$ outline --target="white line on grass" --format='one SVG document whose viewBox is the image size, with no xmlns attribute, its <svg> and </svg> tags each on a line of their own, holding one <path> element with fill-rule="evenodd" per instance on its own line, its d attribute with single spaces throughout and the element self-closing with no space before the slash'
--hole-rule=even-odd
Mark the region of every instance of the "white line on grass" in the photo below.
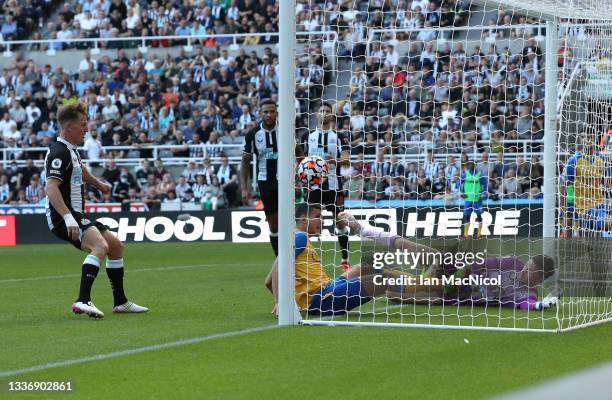
<svg viewBox="0 0 612 400">
<path fill-rule="evenodd" d="M 275 324 L 234 331 L 225 332 L 187 339 L 185 339 L 159 344 L 112 352 L 53 362 L 20 369 L 4 371 L 0 371 L 0 378 L 3 378 L 56 368 L 70 366 L 93 361 L 99 361 L 112 358 L 171 348 L 225 338 L 237 336 L 264 331 L 279 327 Z"/>
<path fill-rule="evenodd" d="M 253 263 L 249 264 L 241 263 L 236 263 L 232 264 L 228 263 L 211 263 L 207 264 L 199 264 L 191 265 L 173 266 L 142 268 L 132 269 L 128 268 L 124 271 L 128 274 L 139 272 L 149 272 L 173 270 L 187 269 L 207 267 L 222 266 L 234 267 L 239 266 L 253 266 L 268 265 L 263 263 Z M 66 274 L 64 275 L 56 275 L 20 278 L 12 278 L 0 280 L 0 284 L 5 283 L 9 283 L 33 281 L 52 280 L 68 278 L 80 277 L 82 274 Z"/>
</svg>

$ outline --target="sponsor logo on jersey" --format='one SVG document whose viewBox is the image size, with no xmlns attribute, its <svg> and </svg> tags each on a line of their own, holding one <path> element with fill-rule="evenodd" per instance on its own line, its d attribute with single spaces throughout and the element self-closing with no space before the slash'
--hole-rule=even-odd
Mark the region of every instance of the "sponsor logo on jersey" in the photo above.
<svg viewBox="0 0 612 400">
<path fill-rule="evenodd" d="M 91 221 L 89 219 L 85 218 L 84 217 L 81 221 L 82 226 L 83 225 L 87 225 L 91 223 Z"/>
</svg>

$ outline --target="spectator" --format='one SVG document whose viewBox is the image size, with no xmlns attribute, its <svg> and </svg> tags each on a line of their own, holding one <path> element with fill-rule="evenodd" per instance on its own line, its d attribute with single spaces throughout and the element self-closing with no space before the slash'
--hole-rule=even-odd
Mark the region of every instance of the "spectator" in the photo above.
<svg viewBox="0 0 612 400">
<path fill-rule="evenodd" d="M 217 170 L 216 175 L 218 179 L 220 187 L 224 194 L 227 200 L 228 206 L 232 207 L 236 205 L 238 200 L 238 175 L 236 169 L 229 164 L 229 160 L 227 156 L 223 155 L 221 157 L 221 163 Z"/>
<path fill-rule="evenodd" d="M 190 184 L 194 183 L 196 179 L 196 175 L 198 174 L 200 170 L 198 168 L 195 160 L 190 160 L 187 167 L 185 168 L 181 174 L 181 176 L 185 177 L 186 181 Z"/>
<path fill-rule="evenodd" d="M 90 134 L 86 140 L 84 144 L 84 149 L 87 154 L 87 159 L 90 160 L 89 166 L 94 167 L 99 165 L 98 161 L 106 154 L 101 142 L 98 139 L 98 133 L 95 131 L 90 131 Z"/>
<path fill-rule="evenodd" d="M 218 132 L 214 131 L 210 133 L 209 140 L 208 140 L 205 145 L 205 149 L 207 157 L 215 157 L 215 158 L 220 156 L 222 151 L 222 147 L 219 145 L 218 138 Z"/>
<path fill-rule="evenodd" d="M 12 131 L 12 127 L 17 127 L 17 123 L 13 120 L 8 112 L 5 112 L 1 121 L 0 119 L 0 135 L 4 136 L 10 134 Z"/>
<path fill-rule="evenodd" d="M 109 159 L 106 163 L 105 169 L 102 174 L 102 176 L 106 181 L 112 185 L 114 185 L 119 182 L 120 176 L 120 171 L 116 164 L 116 161 L 113 159 Z"/>
<path fill-rule="evenodd" d="M 177 194 L 176 194 L 175 190 L 168 190 L 168 191 L 162 202 L 162 203 L 167 204 L 179 204 L 181 203 L 181 199 L 177 198 Z"/>
<path fill-rule="evenodd" d="M 186 178 L 183 174 L 178 177 L 178 181 L 175 187 L 176 196 L 179 198 L 183 198 L 187 190 L 191 189 L 191 185 L 187 182 Z"/>
<path fill-rule="evenodd" d="M 194 192 L 192 188 L 190 188 L 185 191 L 185 195 L 184 196 L 181 200 L 182 203 L 195 203 Z"/>
<path fill-rule="evenodd" d="M 417 173 L 417 198 L 420 199 L 427 199 L 427 200 L 431 199 L 431 187 L 432 183 L 430 178 L 426 174 L 425 169 L 419 169 Z"/>
<path fill-rule="evenodd" d="M 520 183 L 516 176 L 516 173 L 514 169 L 509 169 L 506 173 L 505 178 L 503 181 L 503 192 L 504 196 L 512 198 L 517 197 L 522 193 L 522 188 Z"/>
</svg>

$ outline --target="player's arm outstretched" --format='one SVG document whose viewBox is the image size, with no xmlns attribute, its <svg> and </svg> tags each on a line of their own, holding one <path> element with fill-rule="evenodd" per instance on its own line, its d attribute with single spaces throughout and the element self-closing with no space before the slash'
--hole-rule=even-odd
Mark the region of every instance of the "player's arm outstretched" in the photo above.
<svg viewBox="0 0 612 400">
<path fill-rule="evenodd" d="M 424 252 L 437 253 L 438 250 L 428 246 L 414 242 L 400 236 L 373 229 L 364 229 L 354 217 L 347 212 L 341 212 L 338 216 L 338 220 L 339 228 L 349 227 L 351 235 L 358 235 L 362 238 L 372 240 L 379 244 L 388 246 L 389 250 L 400 250 L 410 252 Z"/>
</svg>

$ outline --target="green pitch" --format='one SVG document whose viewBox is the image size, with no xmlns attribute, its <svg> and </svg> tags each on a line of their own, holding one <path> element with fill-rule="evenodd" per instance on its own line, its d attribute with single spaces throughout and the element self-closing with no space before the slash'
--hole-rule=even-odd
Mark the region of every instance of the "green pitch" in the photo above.
<svg viewBox="0 0 612 400">
<path fill-rule="evenodd" d="M 12 398 L 125 399 L 274 399 L 326 397 L 334 399 L 419 398 L 483 398 L 612 360 L 612 323 L 561 334 L 349 327 L 301 327 L 275 328 L 276 320 L 270 313 L 274 302 L 263 284 L 272 261 L 269 245 L 203 244 L 138 244 L 126 246 L 126 294 L 133 300 L 152 309 L 146 315 L 111 315 L 112 299 L 106 274 L 102 270 L 94 286 L 93 298 L 97 306 L 108 314 L 103 320 L 71 315 L 70 306 L 77 293 L 82 255 L 65 245 L 0 247 L 0 289 L 3 311 L 0 315 L 0 396 L 7 397 L 7 381 L 74 381 L 74 394 L 18 394 Z M 36 371 L 6 375 L 29 367 Z M 391 314 L 386 317 L 396 322 L 398 317 Z"/>
</svg>

